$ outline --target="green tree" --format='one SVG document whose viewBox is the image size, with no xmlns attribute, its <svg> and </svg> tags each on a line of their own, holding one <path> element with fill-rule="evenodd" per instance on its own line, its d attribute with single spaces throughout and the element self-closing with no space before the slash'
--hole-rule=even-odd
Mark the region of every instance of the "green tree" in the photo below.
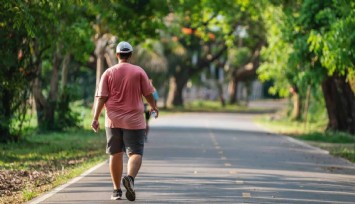
<svg viewBox="0 0 355 204">
<path fill-rule="evenodd" d="M 235 33 L 237 28 L 243 26 L 247 26 L 246 22 L 250 14 L 249 9 L 253 8 L 254 3 L 247 1 L 202 1 L 191 0 L 187 1 L 180 1 L 177 7 L 173 7 L 173 12 L 167 17 L 166 24 L 170 31 L 164 33 L 163 38 L 166 45 L 165 54 L 169 60 L 168 70 L 168 75 L 170 87 L 168 97 L 168 104 L 175 105 L 183 105 L 182 92 L 186 84 L 191 77 L 195 76 L 213 64 L 223 64 L 226 59 L 228 47 L 232 47 L 236 42 L 237 36 Z"/>
<path fill-rule="evenodd" d="M 0 53 L 1 60 L 0 65 L 1 66 L 0 71 L 0 142 L 14 141 L 18 140 L 21 128 L 21 122 L 17 123 L 20 119 L 20 122 L 26 112 L 26 101 L 29 95 L 29 82 L 33 75 L 33 71 L 28 67 L 31 63 L 31 59 L 27 57 L 31 51 L 29 48 L 29 42 L 27 38 L 31 32 L 30 28 L 31 24 L 31 19 L 27 12 L 29 10 L 22 4 L 16 6 L 16 2 L 8 1 L 0 1 L 0 7 L 2 8 L 2 12 L 0 12 L 0 43 L 2 50 Z"/>
<path fill-rule="evenodd" d="M 286 41 L 284 35 L 287 19 L 282 6 L 278 6 L 268 5 L 262 13 L 264 25 L 267 29 L 267 45 L 261 51 L 262 59 L 262 63 L 257 71 L 259 79 L 264 82 L 268 81 L 272 81 L 274 82 L 268 91 L 274 95 L 278 95 L 282 97 L 286 97 L 292 94 L 292 102 L 293 102 L 291 118 L 297 120 L 301 119 L 301 101 L 298 81 L 299 77 L 295 77 L 300 73 L 294 73 L 294 68 L 289 66 L 289 59 L 293 49 L 292 44 Z M 301 97 L 303 92 L 301 88 Z"/>
<path fill-rule="evenodd" d="M 3 86 L 10 84 L 14 87 L 18 86 L 27 88 L 32 87 L 32 93 L 36 104 L 38 125 L 42 129 L 60 129 L 70 126 L 76 126 L 75 114 L 69 109 L 69 104 L 73 99 L 73 87 L 78 86 L 70 83 L 68 75 L 86 65 L 91 54 L 96 53 L 96 59 L 99 68 L 98 77 L 102 73 L 104 63 L 102 58 L 106 59 L 107 65 L 112 65 L 115 60 L 113 43 L 115 39 L 126 40 L 135 43 L 152 36 L 157 36 L 157 29 L 161 24 L 160 13 L 165 16 L 167 12 L 166 4 L 161 5 L 159 1 L 142 1 L 128 0 L 120 2 L 112 1 L 107 2 L 97 1 L 51 1 L 2 2 L 5 9 L 2 27 L 9 29 L 3 32 L 4 36 L 11 36 L 17 41 L 13 41 L 13 50 L 9 51 L 8 55 L 12 54 L 11 58 L 5 55 L 6 58 L 15 60 L 18 53 L 22 53 L 23 59 L 27 59 L 28 63 L 22 70 L 30 70 L 22 73 L 30 73 L 31 78 L 26 78 L 21 75 L 21 80 L 16 80 L 20 75 L 14 75 L 13 80 L 7 79 L 10 83 L 4 83 Z M 12 98 L 19 99 L 18 95 L 28 95 L 20 93 L 14 93 L 14 97 L 10 98 L 10 103 L 6 102 L 7 91 L 4 97 L 4 119 L 2 124 L 6 124 L 18 105 L 11 109 Z M 8 70 L 13 69 L 17 61 L 6 64 Z M 20 49 L 21 43 L 27 45 L 28 53 Z M 9 127 L 5 125 L 4 132 L 10 132 Z M 19 85 L 22 79 L 26 82 L 32 82 Z M 26 101 L 26 98 L 21 98 L 21 101 Z M 3 74 L 4 78 L 8 75 Z M 94 53 L 94 44 L 96 48 Z"/>
<path fill-rule="evenodd" d="M 244 77 L 238 77 L 242 75 L 241 74 L 241 73 L 245 73 L 245 70 L 249 70 L 252 71 L 252 69 L 250 69 L 250 64 L 248 68 L 249 69 L 244 69 L 249 62 L 249 60 L 251 56 L 251 52 L 249 48 L 240 46 L 241 47 L 235 48 L 230 48 L 228 54 L 228 61 L 227 65 L 228 69 L 229 87 L 229 103 L 234 105 L 237 101 L 238 95 L 237 97 L 238 83 L 242 78 L 246 78 Z"/>
<path fill-rule="evenodd" d="M 60 1 L 56 2 L 48 1 L 35 2 L 27 2 L 31 13 L 35 19 L 34 21 L 35 27 L 34 32 L 34 36 L 31 40 L 32 56 L 35 60 L 35 65 L 36 75 L 33 81 L 33 87 L 32 92 L 35 100 L 38 125 L 40 129 L 51 130 L 61 129 L 77 125 L 77 120 L 74 113 L 70 110 L 69 105 L 72 96 L 68 84 L 68 78 L 70 59 L 77 61 L 87 61 L 93 46 L 90 39 L 93 34 L 90 23 L 86 17 L 87 15 L 86 10 L 82 9 L 83 4 L 79 2 L 70 3 Z M 73 65 L 71 69 L 76 69 Z"/>
<path fill-rule="evenodd" d="M 355 49 L 353 45 L 355 44 L 355 37 L 352 33 L 355 28 L 355 2 L 349 2 L 338 0 L 327 4 L 324 1 L 315 12 L 315 19 L 322 25 L 316 26 L 310 26 L 311 33 L 308 38 L 309 51 L 313 53 L 318 58 L 313 60 L 322 67 L 326 72 L 322 82 L 322 88 L 327 110 L 329 120 L 328 129 L 346 131 L 355 134 L 355 96 L 350 84 L 349 79 L 355 75 Z M 303 9 L 304 12 L 311 7 L 310 2 L 305 2 Z M 305 18 L 304 22 L 307 22 L 308 18 Z"/>
<path fill-rule="evenodd" d="M 265 58 L 267 62 L 260 71 L 261 78 L 273 78 L 276 82 L 279 91 L 286 92 L 281 87 L 286 84 L 291 85 L 286 87 L 294 87 L 300 95 L 301 100 L 307 97 L 306 90 L 318 90 L 321 85 L 329 120 L 328 129 L 345 131 L 354 133 L 355 124 L 354 93 L 351 89 L 350 84 L 347 80 L 353 76 L 354 70 L 354 53 L 351 45 L 354 41 L 354 37 L 348 32 L 353 28 L 354 16 L 354 3 L 349 4 L 344 1 L 315 1 L 306 0 L 302 1 L 275 3 L 272 6 L 275 10 L 282 18 L 273 21 L 277 27 L 273 33 L 269 32 L 268 40 L 270 41 L 269 47 L 264 51 L 270 55 Z M 270 70 L 266 68 L 273 66 Z M 284 59 L 279 57 L 284 55 Z M 273 49 L 276 51 L 272 54 Z M 283 13 L 279 13 L 282 9 Z"/>
<path fill-rule="evenodd" d="M 250 87 L 251 81 L 255 79 L 256 75 L 256 71 L 259 67 L 260 61 L 260 54 L 261 48 L 265 45 L 266 41 L 265 36 L 266 31 L 261 16 L 265 6 L 265 3 L 262 1 L 251 1 L 246 4 L 246 8 L 241 10 L 243 11 L 240 14 L 239 24 L 237 28 L 234 33 L 237 38 L 233 46 L 229 47 L 228 57 L 228 61 L 227 63 L 228 67 L 229 85 L 229 103 L 232 104 L 236 103 L 238 98 L 238 86 L 239 82 L 245 82 L 247 93 L 251 93 Z M 235 18 L 231 13 L 232 17 L 230 18 Z M 247 102 L 249 97 L 247 96 Z"/>
</svg>

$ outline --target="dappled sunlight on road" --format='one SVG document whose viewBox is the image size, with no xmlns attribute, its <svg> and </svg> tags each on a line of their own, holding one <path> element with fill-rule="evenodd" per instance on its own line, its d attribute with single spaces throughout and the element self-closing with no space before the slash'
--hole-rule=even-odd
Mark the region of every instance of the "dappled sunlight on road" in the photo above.
<svg viewBox="0 0 355 204">
<path fill-rule="evenodd" d="M 336 203 L 341 200 L 344 203 L 352 203 L 355 198 L 354 185 L 355 187 L 355 176 L 339 174 L 323 173 L 316 173 L 312 172 L 291 170 L 287 171 L 283 170 L 257 169 L 231 168 L 227 168 L 222 165 L 216 167 L 216 161 L 186 159 L 185 161 L 172 159 L 168 161 L 150 160 L 142 170 L 138 184 L 141 193 L 140 197 L 149 198 L 150 193 L 159 196 L 160 200 L 176 202 L 200 202 L 208 200 L 212 202 L 242 202 L 263 203 L 267 202 L 298 203 Z M 150 203 L 156 202 L 156 199 L 148 200 L 143 201 Z M 212 161 L 211 166 L 205 164 Z M 246 195 L 251 195 L 248 199 Z"/>
<path fill-rule="evenodd" d="M 147 155 L 145 158 L 147 162 L 142 169 L 141 179 L 142 193 L 147 195 L 151 193 L 160 197 L 164 200 L 178 202 L 200 202 L 208 200 L 215 203 L 222 202 L 232 202 L 273 203 L 277 202 L 288 203 L 335 203 L 340 201 L 344 203 L 351 203 L 355 198 L 355 166 L 331 156 L 315 148 L 311 148 L 306 145 L 295 143 L 285 137 L 269 134 L 251 123 L 252 116 L 248 115 L 226 114 L 216 114 L 194 113 L 192 114 L 179 114 L 163 117 L 152 123 L 152 131 L 150 137 L 150 141 L 146 146 Z"/>
<path fill-rule="evenodd" d="M 355 199 L 355 165 L 329 155 L 323 151 L 289 139 L 285 137 L 267 133 L 252 123 L 252 115 L 244 114 L 206 114 L 195 113 L 191 114 L 177 114 L 163 116 L 151 121 L 151 128 L 145 148 L 142 168 L 135 182 L 135 186 L 137 198 L 135 203 L 346 203 L 352 203 Z M 58 203 L 96 203 L 110 203 L 108 200 L 112 186 L 107 163 L 88 176 L 53 196 L 44 203 L 57 203 L 58 199 L 64 201 Z M 121 203 L 129 203 L 124 197 Z"/>
</svg>

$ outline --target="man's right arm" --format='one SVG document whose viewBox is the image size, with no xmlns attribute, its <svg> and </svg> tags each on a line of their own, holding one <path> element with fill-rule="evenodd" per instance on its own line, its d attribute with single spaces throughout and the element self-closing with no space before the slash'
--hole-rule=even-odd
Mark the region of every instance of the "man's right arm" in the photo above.
<svg viewBox="0 0 355 204">
<path fill-rule="evenodd" d="M 96 132 L 97 132 L 99 128 L 99 124 L 98 120 L 105 103 L 107 101 L 108 97 L 99 97 L 98 96 L 97 101 L 95 105 L 94 111 L 94 115 L 92 123 L 92 129 Z"/>
</svg>

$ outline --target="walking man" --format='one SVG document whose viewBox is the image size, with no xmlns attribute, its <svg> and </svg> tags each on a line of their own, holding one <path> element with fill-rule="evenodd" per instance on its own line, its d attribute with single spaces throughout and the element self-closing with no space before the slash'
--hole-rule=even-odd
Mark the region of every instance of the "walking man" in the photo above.
<svg viewBox="0 0 355 204">
<path fill-rule="evenodd" d="M 122 177 L 122 183 L 126 190 L 126 198 L 131 201 L 134 201 L 136 197 L 134 189 L 134 181 L 138 173 L 141 166 L 144 146 L 144 141 L 146 124 L 144 117 L 144 107 L 142 97 L 143 95 L 151 107 L 151 111 L 155 111 L 157 117 L 159 113 L 155 103 L 153 95 L 154 89 L 143 69 L 140 67 L 129 63 L 129 60 L 132 55 L 133 49 L 131 45 L 127 42 L 120 42 L 117 46 L 116 53 L 119 63 L 107 69 L 102 75 L 96 95 L 96 101 L 94 109 L 94 117 L 92 123 L 92 128 L 96 133 L 99 129 L 99 125 L 98 118 L 104 106 L 106 110 L 105 119 L 105 126 L 107 141 L 106 153 L 110 155 L 109 166 L 114 190 L 111 199 L 116 200 L 120 199 L 122 195 L 122 191 L 120 186 L 123 169 L 123 156 L 125 151 L 128 157 L 127 170 L 127 176 Z"/>
</svg>

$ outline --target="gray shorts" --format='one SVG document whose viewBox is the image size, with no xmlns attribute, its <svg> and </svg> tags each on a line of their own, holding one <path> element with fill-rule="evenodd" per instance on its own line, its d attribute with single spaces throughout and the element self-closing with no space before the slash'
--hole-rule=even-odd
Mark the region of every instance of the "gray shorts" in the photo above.
<svg viewBox="0 0 355 204">
<path fill-rule="evenodd" d="M 143 129 L 135 130 L 131 130 L 119 128 L 111 128 L 105 127 L 106 131 L 107 144 L 106 153 L 111 155 L 122 152 L 127 152 L 125 153 L 129 155 L 132 154 L 138 154 L 143 155 L 144 145 L 145 130 Z"/>
</svg>

